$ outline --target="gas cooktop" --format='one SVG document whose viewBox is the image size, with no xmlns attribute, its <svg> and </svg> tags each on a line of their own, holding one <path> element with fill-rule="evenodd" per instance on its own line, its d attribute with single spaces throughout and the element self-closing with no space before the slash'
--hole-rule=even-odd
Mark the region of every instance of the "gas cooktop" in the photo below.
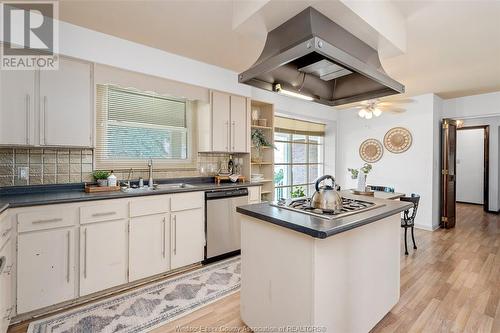
<svg viewBox="0 0 500 333">
<path fill-rule="evenodd" d="M 322 218 L 331 220 L 362 212 L 384 206 L 384 204 L 379 204 L 371 202 L 353 199 L 343 198 L 342 199 L 343 206 L 340 212 L 334 212 L 333 210 L 321 209 L 316 209 L 311 206 L 309 198 L 301 198 L 289 200 L 282 200 L 271 202 L 269 205 L 303 213 Z"/>
</svg>

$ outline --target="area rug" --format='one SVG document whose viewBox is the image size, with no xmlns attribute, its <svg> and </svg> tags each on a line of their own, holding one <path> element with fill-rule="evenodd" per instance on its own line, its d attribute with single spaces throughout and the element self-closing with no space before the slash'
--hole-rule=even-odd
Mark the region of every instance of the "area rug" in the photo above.
<svg viewBox="0 0 500 333">
<path fill-rule="evenodd" d="M 96 302 L 65 312 L 30 323 L 27 333 L 81 333 L 85 332 L 100 333 L 138 333 L 147 332 L 231 294 L 239 290 L 240 284 L 240 256 L 217 263 L 208 266 L 122 294 Z"/>
</svg>

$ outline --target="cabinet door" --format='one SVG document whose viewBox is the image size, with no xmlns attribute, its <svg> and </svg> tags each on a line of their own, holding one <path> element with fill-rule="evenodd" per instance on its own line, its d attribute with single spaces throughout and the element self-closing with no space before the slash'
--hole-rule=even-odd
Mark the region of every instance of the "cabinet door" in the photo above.
<svg viewBox="0 0 500 333">
<path fill-rule="evenodd" d="M 127 277 L 128 229 L 127 220 L 124 219 L 120 220 L 90 224 L 80 228 L 80 296 L 86 295 L 122 284 L 127 283 Z"/>
<path fill-rule="evenodd" d="M 4 333 L 7 332 L 13 308 L 11 295 L 12 287 L 12 265 L 13 261 L 11 255 L 11 244 L 9 239 L 5 245 L 0 252 L 0 320 L 0 333 Z"/>
<path fill-rule="evenodd" d="M 205 234 L 204 231 L 204 216 L 202 208 L 177 212 L 171 214 L 171 233 L 172 237 L 171 254 L 171 268 L 173 269 L 199 262 L 204 259 Z"/>
<path fill-rule="evenodd" d="M 138 217 L 130 219 L 130 228 L 129 273 L 129 280 L 132 281 L 151 276 L 167 271 L 170 267 L 170 222 L 167 213 L 147 216 Z"/>
<path fill-rule="evenodd" d="M 92 77 L 91 65 L 83 62 L 60 58 L 59 69 L 54 71 L 40 71 L 40 144 L 44 145 L 67 146 L 76 146 L 87 147 L 92 146 L 93 112 L 93 100 Z"/>
<path fill-rule="evenodd" d="M 18 239 L 17 282 L 17 313 L 19 314 L 55 304 L 75 298 L 75 263 L 74 259 L 75 243 L 73 227 L 19 234 Z"/>
<path fill-rule="evenodd" d="M 212 151 L 217 151 L 221 152 L 225 151 L 229 151 L 230 137 L 230 95 L 214 91 L 212 94 Z"/>
<path fill-rule="evenodd" d="M 247 140 L 249 136 L 247 129 L 248 128 L 247 117 L 247 105 L 245 97 L 237 96 L 231 96 L 230 98 L 231 102 L 230 106 L 231 110 L 230 112 L 231 128 L 231 152 L 248 152 L 247 144 Z"/>
<path fill-rule="evenodd" d="M 12 144 L 27 145 L 34 144 L 33 140 L 34 136 L 32 131 L 34 122 L 35 82 L 35 71 L 12 71 L 6 70 L 0 72 L 0 144 Z"/>
</svg>

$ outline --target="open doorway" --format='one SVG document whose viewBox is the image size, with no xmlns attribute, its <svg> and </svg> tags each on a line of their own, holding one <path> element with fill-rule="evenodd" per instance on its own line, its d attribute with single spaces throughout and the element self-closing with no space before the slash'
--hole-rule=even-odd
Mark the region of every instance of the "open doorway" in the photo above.
<svg viewBox="0 0 500 333">
<path fill-rule="evenodd" d="M 482 205 L 484 210 L 488 212 L 489 202 L 489 125 L 481 126 L 465 126 L 457 128 L 456 159 L 457 166 L 456 169 L 456 185 L 457 191 L 456 198 L 456 202 L 475 204 Z"/>
<path fill-rule="evenodd" d="M 453 228 L 455 224 L 456 201 L 478 201 L 474 203 L 482 204 L 485 211 L 489 211 L 489 125 L 471 126 L 460 126 L 461 122 L 451 119 L 443 119 L 442 123 L 441 140 L 441 172 L 442 176 L 441 185 L 441 215 L 440 226 L 443 228 Z M 475 191 L 471 197 L 468 192 L 472 189 Z M 457 184 L 458 177 L 461 178 Z M 470 159 L 476 159 L 474 162 Z M 475 132 L 476 129 L 481 130 Z M 460 145 L 459 149 L 456 145 Z M 470 175 L 471 171 L 474 175 Z"/>
</svg>

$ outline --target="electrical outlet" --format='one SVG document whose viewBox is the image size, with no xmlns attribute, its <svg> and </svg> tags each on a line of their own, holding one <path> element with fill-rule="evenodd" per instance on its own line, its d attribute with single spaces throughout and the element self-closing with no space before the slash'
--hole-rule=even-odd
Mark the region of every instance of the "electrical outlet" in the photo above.
<svg viewBox="0 0 500 333">
<path fill-rule="evenodd" d="M 22 180 L 28 180 L 29 170 L 29 168 L 27 167 L 18 167 L 18 178 Z"/>
</svg>

